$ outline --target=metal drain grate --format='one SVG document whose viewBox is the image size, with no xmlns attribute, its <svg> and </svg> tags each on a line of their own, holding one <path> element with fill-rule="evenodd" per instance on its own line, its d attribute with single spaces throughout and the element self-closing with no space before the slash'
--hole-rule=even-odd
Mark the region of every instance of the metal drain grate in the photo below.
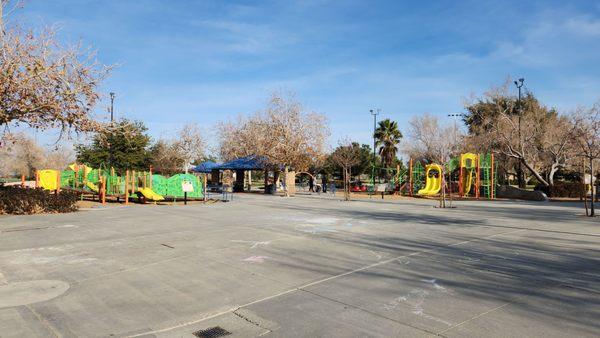
<svg viewBox="0 0 600 338">
<path fill-rule="evenodd" d="M 200 330 L 193 333 L 194 336 L 201 338 L 215 338 L 229 335 L 232 333 L 222 328 L 217 326 L 218 327 L 214 327 L 203 330 Z"/>
</svg>

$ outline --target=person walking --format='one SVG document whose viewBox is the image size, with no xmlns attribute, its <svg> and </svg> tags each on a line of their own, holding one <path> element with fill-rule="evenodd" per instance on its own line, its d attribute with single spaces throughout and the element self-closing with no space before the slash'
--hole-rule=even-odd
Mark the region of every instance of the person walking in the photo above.
<svg viewBox="0 0 600 338">
<path fill-rule="evenodd" d="M 310 175 L 309 180 L 309 192 L 314 192 L 314 179 L 312 175 Z"/>
</svg>

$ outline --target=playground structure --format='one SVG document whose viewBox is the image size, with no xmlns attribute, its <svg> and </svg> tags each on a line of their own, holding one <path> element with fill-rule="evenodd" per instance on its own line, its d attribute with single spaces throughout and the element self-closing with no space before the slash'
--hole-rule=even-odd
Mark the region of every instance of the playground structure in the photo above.
<svg viewBox="0 0 600 338">
<path fill-rule="evenodd" d="M 175 201 L 179 199 L 191 200 L 204 199 L 205 195 L 205 179 L 191 174 L 177 174 L 167 178 L 167 177 L 147 171 L 126 170 L 124 177 L 116 174 L 114 168 L 107 169 L 103 168 L 96 169 L 80 164 L 71 164 L 67 169 L 62 171 L 50 169 L 36 171 L 36 186 L 50 191 L 70 190 L 80 193 L 82 198 L 86 195 L 98 198 L 102 203 L 106 203 L 106 197 L 115 198 L 118 203 L 122 199 L 127 205 L 132 197 L 142 202 L 149 201 L 156 202 L 166 200 L 171 200 Z"/>
<path fill-rule="evenodd" d="M 384 174 L 379 177 L 379 182 L 371 182 L 368 193 L 383 193 L 383 188 L 385 184 L 385 192 L 407 195 L 412 197 L 416 196 L 429 197 L 441 194 L 444 186 L 446 186 L 445 193 L 454 195 L 463 198 L 482 198 L 493 199 L 496 195 L 497 175 L 497 165 L 494 161 L 494 155 L 490 153 L 463 153 L 444 164 L 430 163 L 410 158 L 407 168 L 403 168 L 399 165 L 395 168 L 375 168 L 374 170 Z M 381 184 L 381 176 L 387 177 L 387 183 Z"/>
<path fill-rule="evenodd" d="M 423 196 L 432 196 L 440 194 L 444 185 L 447 187 L 446 193 L 451 194 L 456 193 L 460 197 L 474 197 L 478 199 L 482 197 L 489 199 L 494 199 L 496 195 L 497 175 L 496 163 L 494 163 L 494 155 L 489 153 L 484 154 L 464 153 L 457 157 L 453 158 L 445 165 L 433 164 L 429 164 L 424 167 L 419 161 L 409 160 L 408 187 L 408 196 L 416 195 Z M 457 189 L 452 188 L 457 185 Z"/>
</svg>

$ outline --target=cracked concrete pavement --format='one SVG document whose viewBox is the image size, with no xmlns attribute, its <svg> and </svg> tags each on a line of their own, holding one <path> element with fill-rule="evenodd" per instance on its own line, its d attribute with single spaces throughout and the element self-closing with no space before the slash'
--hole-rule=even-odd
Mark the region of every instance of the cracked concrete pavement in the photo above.
<svg viewBox="0 0 600 338">
<path fill-rule="evenodd" d="M 233 202 L 208 205 L 169 206 L 135 205 L 56 215 L 0 216 L 0 337 L 193 337 L 192 332 L 218 326 L 232 333 L 231 337 L 303 337 L 478 336 L 495 337 L 518 336 L 558 337 L 571 336 L 597 336 L 600 331 L 600 220 L 583 218 L 580 206 L 568 203 L 533 203 L 502 201 L 457 201 L 455 209 L 436 209 L 432 200 L 363 200 L 347 202 L 312 196 L 289 198 L 241 194 Z"/>
</svg>

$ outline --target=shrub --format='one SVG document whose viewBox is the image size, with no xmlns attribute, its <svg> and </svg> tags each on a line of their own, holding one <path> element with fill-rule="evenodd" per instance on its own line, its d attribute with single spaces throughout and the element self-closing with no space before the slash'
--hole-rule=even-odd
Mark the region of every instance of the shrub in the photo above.
<svg viewBox="0 0 600 338">
<path fill-rule="evenodd" d="M 583 186 L 581 182 L 556 182 L 553 187 L 548 187 L 540 185 L 536 186 L 535 190 L 540 190 L 547 194 L 547 196 L 552 197 L 563 197 L 578 198 L 583 196 L 584 190 Z"/>
<path fill-rule="evenodd" d="M 16 186 L 0 186 L 0 214 L 25 214 L 48 213 L 59 213 L 72 212 L 77 210 L 77 205 L 78 195 L 70 191 L 62 191 L 58 194 L 39 188 L 34 189 L 28 188 L 23 188 Z"/>
</svg>

